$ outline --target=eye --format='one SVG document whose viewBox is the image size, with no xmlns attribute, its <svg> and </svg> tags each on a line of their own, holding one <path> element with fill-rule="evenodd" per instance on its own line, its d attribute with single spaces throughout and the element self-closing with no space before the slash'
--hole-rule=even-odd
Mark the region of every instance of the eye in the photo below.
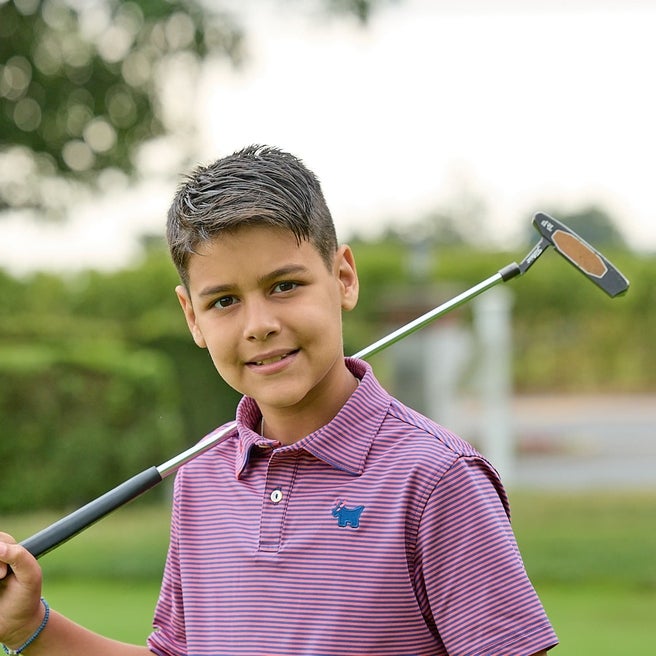
<svg viewBox="0 0 656 656">
<path fill-rule="evenodd" d="M 213 307 L 221 308 L 225 308 L 229 307 L 235 303 L 236 303 L 236 297 L 232 296 L 223 296 L 218 299 L 213 303 Z"/>
<path fill-rule="evenodd" d="M 298 287 L 298 283 L 290 281 L 282 281 L 278 283 L 273 287 L 273 293 L 279 293 L 291 291 Z"/>
</svg>

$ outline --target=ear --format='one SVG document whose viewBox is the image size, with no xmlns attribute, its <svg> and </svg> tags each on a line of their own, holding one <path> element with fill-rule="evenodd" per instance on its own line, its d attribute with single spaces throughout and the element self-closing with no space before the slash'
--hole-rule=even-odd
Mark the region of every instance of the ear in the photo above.
<svg viewBox="0 0 656 656">
<path fill-rule="evenodd" d="M 195 314 L 189 294 L 186 288 L 182 285 L 178 285 L 174 290 L 179 301 L 185 317 L 188 327 L 196 345 L 202 348 L 206 348 L 207 345 L 200 329 L 197 323 Z"/>
<path fill-rule="evenodd" d="M 335 259 L 335 273 L 340 285 L 341 301 L 342 309 L 348 311 L 353 309 L 357 303 L 359 292 L 359 282 L 353 253 L 351 249 L 348 245 L 341 245 L 337 251 Z"/>
</svg>

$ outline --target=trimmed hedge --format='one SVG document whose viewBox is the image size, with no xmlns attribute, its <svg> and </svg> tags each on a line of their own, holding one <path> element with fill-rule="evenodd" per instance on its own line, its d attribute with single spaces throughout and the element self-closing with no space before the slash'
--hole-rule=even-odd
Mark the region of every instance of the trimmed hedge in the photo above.
<svg viewBox="0 0 656 656">
<path fill-rule="evenodd" d="M 0 415 L 2 426 L 0 453 L 3 474 L 0 478 L 0 512 L 24 511 L 45 507 L 79 506 L 151 464 L 157 464 L 169 458 L 182 442 L 182 426 L 173 371 L 167 359 L 155 351 L 133 350 L 118 342 L 98 340 L 86 343 L 47 345 L 17 343 L 0 348 Z"/>
</svg>

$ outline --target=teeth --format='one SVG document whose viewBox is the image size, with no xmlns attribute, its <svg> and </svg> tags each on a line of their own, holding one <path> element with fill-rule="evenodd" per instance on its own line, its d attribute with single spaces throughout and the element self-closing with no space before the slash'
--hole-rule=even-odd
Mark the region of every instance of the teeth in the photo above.
<svg viewBox="0 0 656 656">
<path fill-rule="evenodd" d="M 266 364 L 270 364 L 276 362 L 277 362 L 287 357 L 286 354 L 284 355 L 278 356 L 255 362 L 256 365 L 259 366 Z"/>
</svg>

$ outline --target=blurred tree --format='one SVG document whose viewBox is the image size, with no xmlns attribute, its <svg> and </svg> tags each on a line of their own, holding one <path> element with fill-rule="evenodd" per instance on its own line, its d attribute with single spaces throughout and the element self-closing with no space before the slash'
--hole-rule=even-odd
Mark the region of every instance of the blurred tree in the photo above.
<svg viewBox="0 0 656 656">
<path fill-rule="evenodd" d="M 211 49 L 238 62 L 242 40 L 242 33 L 227 13 L 212 12 L 212 20 L 208 20 L 197 0 L 150 0 L 137 3 L 106 0 L 82 3 L 71 0 L 14 0 L 0 3 L 0 164 L 0 201 L 5 207 L 55 208 L 67 190 L 56 182 L 57 175 L 83 182 L 90 182 L 103 170 L 114 168 L 129 174 L 134 171 L 136 146 L 171 129 L 159 103 L 162 75 L 175 64 L 183 61 L 191 68 Z"/>
<path fill-rule="evenodd" d="M 227 1 L 209 3 L 202 0 L 90 0 L 0 0 L 0 209 L 17 208 L 55 211 L 68 203 L 72 182 L 83 185 L 97 180 L 101 171 L 118 171 L 126 175 L 134 174 L 137 148 L 155 137 L 174 133 L 190 113 L 168 111 L 162 90 L 172 75 L 193 80 L 203 59 L 209 53 L 228 58 L 235 66 L 243 57 L 244 34 Z M 316 0 L 331 11 L 351 13 L 365 24 L 375 6 L 391 0 Z"/>
</svg>

